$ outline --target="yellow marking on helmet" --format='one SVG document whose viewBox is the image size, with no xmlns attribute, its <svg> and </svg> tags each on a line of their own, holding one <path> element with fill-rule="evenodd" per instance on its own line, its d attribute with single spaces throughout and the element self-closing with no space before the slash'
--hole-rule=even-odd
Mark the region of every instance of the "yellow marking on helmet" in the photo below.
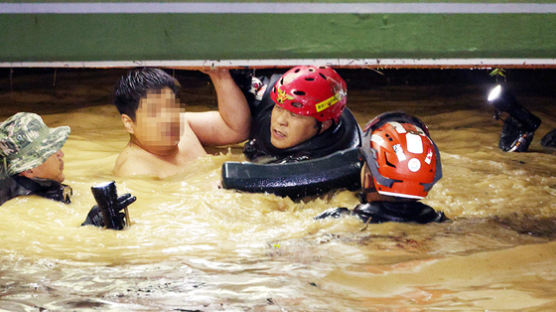
<svg viewBox="0 0 556 312">
<path fill-rule="evenodd" d="M 334 95 L 329 98 L 316 104 L 315 103 L 316 111 L 319 112 L 320 112 L 332 106 L 338 102 L 338 100 L 336 96 Z"/>
<path fill-rule="evenodd" d="M 285 99 L 292 100 L 296 98 L 288 94 L 286 94 L 286 92 L 279 87 L 277 87 L 277 101 L 281 104 L 283 104 Z"/>
</svg>

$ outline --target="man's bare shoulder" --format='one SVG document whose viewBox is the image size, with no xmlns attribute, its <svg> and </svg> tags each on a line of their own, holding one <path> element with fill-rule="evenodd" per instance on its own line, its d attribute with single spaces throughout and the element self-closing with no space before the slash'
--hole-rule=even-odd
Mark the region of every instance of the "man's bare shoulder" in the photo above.
<svg viewBox="0 0 556 312">
<path fill-rule="evenodd" d="M 156 158 L 150 155 L 144 151 L 137 149 L 133 149 L 126 147 L 119 155 L 116 162 L 113 172 L 116 176 L 150 175 L 158 175 L 153 165 L 153 161 L 156 161 Z"/>
<path fill-rule="evenodd" d="M 181 123 L 182 127 L 181 136 L 179 144 L 180 149 L 180 153 L 188 159 L 193 159 L 207 154 L 202 144 L 196 134 L 191 127 L 191 119 L 197 114 L 204 114 L 202 113 L 183 113 L 180 115 L 181 119 Z"/>
</svg>

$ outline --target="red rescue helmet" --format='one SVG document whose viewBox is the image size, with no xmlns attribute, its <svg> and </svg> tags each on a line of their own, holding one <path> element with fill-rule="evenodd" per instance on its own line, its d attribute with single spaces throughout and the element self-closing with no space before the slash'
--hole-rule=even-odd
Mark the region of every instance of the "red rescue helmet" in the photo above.
<svg viewBox="0 0 556 312">
<path fill-rule="evenodd" d="M 379 194 L 399 197 L 419 199 L 424 198 L 432 187 L 442 176 L 440 154 L 436 145 L 429 136 L 428 129 L 424 123 L 417 118 L 401 112 L 389 112 L 377 116 L 364 127 L 361 151 L 372 174 L 374 186 Z"/>
<path fill-rule="evenodd" d="M 336 71 L 329 67 L 323 66 L 297 66 L 285 72 L 276 83 L 271 91 L 271 98 L 275 104 L 289 111 L 300 115 L 313 117 L 320 122 L 332 119 L 337 122 L 346 105 L 347 99 L 347 87 L 345 81 L 340 77 Z"/>
</svg>

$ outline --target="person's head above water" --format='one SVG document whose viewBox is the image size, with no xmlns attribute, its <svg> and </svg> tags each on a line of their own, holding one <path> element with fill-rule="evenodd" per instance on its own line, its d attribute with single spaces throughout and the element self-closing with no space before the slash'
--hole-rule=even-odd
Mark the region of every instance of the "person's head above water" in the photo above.
<svg viewBox="0 0 556 312">
<path fill-rule="evenodd" d="M 282 149 L 293 147 L 321 133 L 331 127 L 340 117 L 346 105 L 347 99 L 347 87 L 345 81 L 331 68 L 323 66 L 297 66 L 284 73 L 272 88 L 270 96 L 275 104 L 272 112 L 270 129 L 271 135 L 271 143 L 274 147 Z"/>
<path fill-rule="evenodd" d="M 39 115 L 32 113 L 21 112 L 12 116 L 0 124 L 0 166 L 2 166 L 1 172 L 5 175 L 20 175 L 29 178 L 37 178 L 53 180 L 61 183 L 65 178 L 63 171 L 64 167 L 63 158 L 64 155 L 61 149 L 65 143 L 70 133 L 70 128 L 67 126 L 52 128 L 47 127 Z"/>
<path fill-rule="evenodd" d="M 180 86 L 178 81 L 159 68 L 141 68 L 130 71 L 121 78 L 116 86 L 114 94 L 114 102 L 121 115 L 124 126 L 131 136 L 133 142 L 146 150 L 153 151 L 172 149 L 176 147 L 180 139 L 180 107 L 179 102 L 176 98 L 176 94 Z"/>
<path fill-rule="evenodd" d="M 360 150 L 364 160 L 364 165 L 361 172 L 362 196 L 364 201 L 411 200 L 417 200 L 426 197 L 430 189 L 442 176 L 440 154 L 436 145 L 429 136 L 428 129 L 424 123 L 416 117 L 408 115 L 402 112 L 389 112 L 377 116 L 366 125 L 363 131 L 363 140 Z"/>
</svg>

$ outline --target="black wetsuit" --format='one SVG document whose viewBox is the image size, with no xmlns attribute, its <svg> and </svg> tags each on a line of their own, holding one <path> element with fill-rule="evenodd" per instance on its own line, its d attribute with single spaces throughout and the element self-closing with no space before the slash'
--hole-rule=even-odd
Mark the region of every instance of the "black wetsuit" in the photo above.
<svg viewBox="0 0 556 312">
<path fill-rule="evenodd" d="M 543 137 L 541 140 L 541 146 L 545 147 L 546 148 L 552 148 L 552 149 L 556 148 L 556 129 L 553 129 L 544 136 Z"/>
<path fill-rule="evenodd" d="M 13 198 L 18 196 L 35 195 L 69 204 L 71 201 L 72 189 L 67 185 L 48 179 L 31 179 L 18 175 L 14 175 L 0 180 L 0 205 Z"/>
<path fill-rule="evenodd" d="M 227 162 L 222 165 L 222 184 L 224 188 L 252 192 L 266 192 L 297 199 L 308 196 L 319 195 L 335 189 L 344 188 L 355 190 L 360 188 L 360 177 L 361 161 L 358 149 L 361 144 L 361 131 L 355 119 L 349 110 L 345 108 L 338 122 L 322 133 L 296 146 L 286 149 L 275 148 L 270 141 L 270 121 L 274 103 L 270 97 L 272 87 L 281 75 L 274 75 L 270 78 L 263 78 L 259 92 L 255 90 L 252 76 L 244 71 L 232 71 L 232 76 L 249 103 L 252 117 L 250 140 L 244 147 L 245 157 L 255 163 L 235 162 Z"/>
<path fill-rule="evenodd" d="M 257 100 L 253 95 L 249 95 L 239 84 L 248 100 L 252 116 L 252 121 L 250 135 L 250 140 L 244 145 L 244 153 L 248 159 L 255 162 L 268 163 L 281 163 L 295 161 L 307 160 L 328 155 L 334 152 L 360 146 L 361 142 L 361 138 L 360 129 L 355 119 L 349 109 L 345 108 L 338 122 L 322 133 L 300 144 L 290 148 L 284 149 L 280 149 L 273 146 L 270 141 L 270 125 L 272 110 L 275 105 L 270 96 L 272 87 L 280 77 L 280 75 L 273 75 L 270 79 L 266 78 L 263 79 L 263 84 L 267 86 L 261 100 Z"/>
<path fill-rule="evenodd" d="M 314 219 L 321 219 L 329 217 L 337 218 L 345 214 L 356 215 L 365 223 L 402 222 L 413 222 L 423 224 L 433 222 L 441 222 L 447 219 L 442 212 L 438 212 L 429 206 L 417 201 L 412 202 L 381 202 L 363 203 L 356 206 L 352 211 L 344 207 L 329 209 L 319 215 Z"/>
<path fill-rule="evenodd" d="M 521 123 L 514 118 L 508 115 L 504 122 L 499 141 L 499 148 L 507 152 L 526 152 L 533 138 L 535 130 L 531 131 L 522 126 Z"/>
</svg>

